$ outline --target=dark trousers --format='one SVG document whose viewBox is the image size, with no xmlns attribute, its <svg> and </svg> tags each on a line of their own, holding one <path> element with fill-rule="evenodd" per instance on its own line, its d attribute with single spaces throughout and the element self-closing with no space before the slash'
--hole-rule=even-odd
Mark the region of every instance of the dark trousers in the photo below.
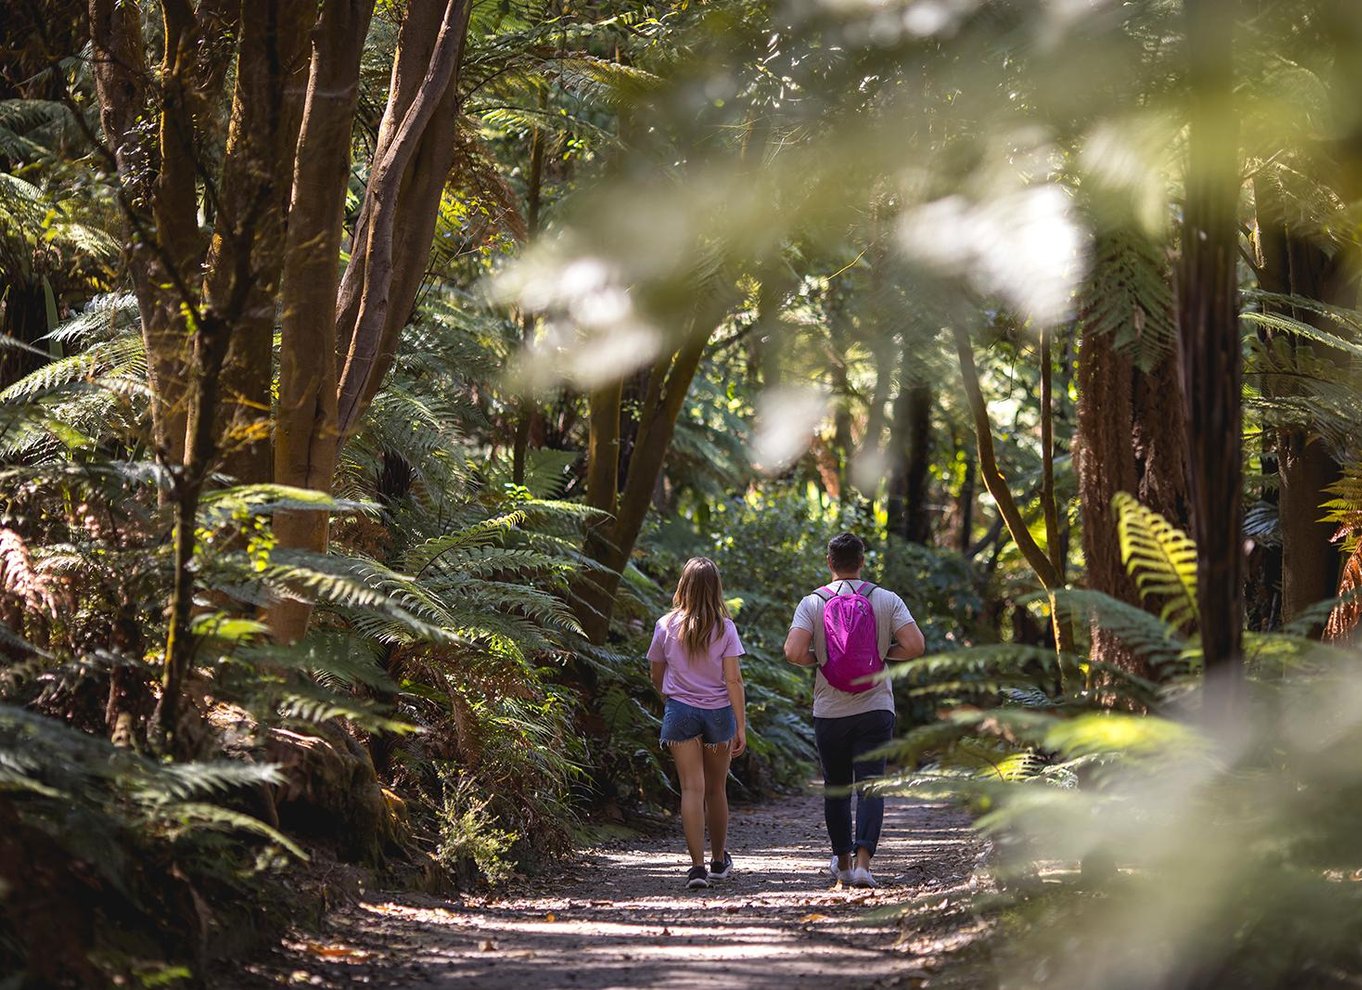
<svg viewBox="0 0 1362 990">
<path fill-rule="evenodd" d="M 862 755 L 883 746 L 891 740 L 894 726 L 894 714 L 888 711 L 873 711 L 856 715 L 837 718 L 814 718 L 816 744 L 823 772 L 825 791 L 825 818 L 833 852 L 840 856 L 864 848 L 874 856 L 882 827 L 884 797 L 865 795 L 862 784 L 884 774 L 886 759 L 860 759 Z M 854 841 L 851 806 L 851 786 L 856 784 L 856 807 Z"/>
</svg>

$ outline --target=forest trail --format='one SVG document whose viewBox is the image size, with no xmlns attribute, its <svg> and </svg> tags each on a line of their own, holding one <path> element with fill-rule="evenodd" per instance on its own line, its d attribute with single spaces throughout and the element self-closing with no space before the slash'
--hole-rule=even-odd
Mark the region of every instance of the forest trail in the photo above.
<svg viewBox="0 0 1362 990">
<path fill-rule="evenodd" d="M 320 933 L 292 935 L 250 978 L 231 977 L 231 986 L 377 987 L 386 990 L 438 990 L 465 986 L 488 990 L 636 990 L 655 987 L 810 988 L 908 988 L 946 986 L 943 961 L 970 942 L 979 927 L 963 902 L 972 885 L 979 844 L 965 815 L 948 806 L 888 798 L 883 837 L 874 868 L 881 886 L 877 890 L 843 889 L 828 876 L 821 797 L 802 795 L 757 805 L 734 805 L 730 847 L 737 866 L 732 876 L 696 893 L 684 889 L 685 850 L 678 832 L 622 840 L 585 851 L 556 876 L 505 893 L 444 899 L 414 894 L 373 894 L 331 916 Z M 894 909 L 913 900 L 929 906 L 903 923 Z"/>
</svg>

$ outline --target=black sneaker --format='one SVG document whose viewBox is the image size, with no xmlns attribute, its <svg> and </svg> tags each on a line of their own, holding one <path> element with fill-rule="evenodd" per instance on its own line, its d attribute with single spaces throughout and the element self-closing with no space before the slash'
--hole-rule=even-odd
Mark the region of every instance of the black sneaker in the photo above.
<svg viewBox="0 0 1362 990">
<path fill-rule="evenodd" d="M 722 861 L 717 859 L 713 860 L 710 866 L 710 876 L 714 879 L 725 879 L 730 876 L 733 869 L 733 860 L 730 854 L 726 851 Z"/>
<path fill-rule="evenodd" d="M 704 865 L 697 865 L 690 868 L 687 879 L 687 887 L 690 889 L 700 889 L 709 887 L 709 880 L 707 871 Z"/>
</svg>

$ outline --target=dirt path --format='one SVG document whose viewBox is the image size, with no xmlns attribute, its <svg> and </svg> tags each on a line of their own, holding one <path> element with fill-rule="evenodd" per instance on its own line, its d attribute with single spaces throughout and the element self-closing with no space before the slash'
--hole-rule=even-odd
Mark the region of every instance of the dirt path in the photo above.
<svg viewBox="0 0 1362 990">
<path fill-rule="evenodd" d="M 790 990 L 836 985 L 839 989 L 964 985 L 937 977 L 943 961 L 969 941 L 978 928 L 960 902 L 971 886 L 978 845 L 963 815 L 945 806 L 890 799 L 876 868 L 879 890 L 842 889 L 827 874 L 821 798 L 802 796 L 751 807 L 735 806 L 731 843 L 737 869 L 732 877 L 698 893 L 684 890 L 684 847 L 678 835 L 640 838 L 589 851 L 560 876 L 531 890 L 502 895 L 445 900 L 417 895 L 374 895 L 332 916 L 323 933 L 290 938 L 270 962 L 253 970 L 259 983 L 417 990 L 463 987 L 498 990 L 730 987 Z M 921 905 L 910 925 L 901 923 L 895 908 L 914 901 Z"/>
</svg>

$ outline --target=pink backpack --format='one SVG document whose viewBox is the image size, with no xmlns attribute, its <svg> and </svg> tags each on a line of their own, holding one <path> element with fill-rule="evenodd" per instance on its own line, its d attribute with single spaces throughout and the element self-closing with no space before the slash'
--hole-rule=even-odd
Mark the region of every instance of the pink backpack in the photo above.
<svg viewBox="0 0 1362 990">
<path fill-rule="evenodd" d="M 826 643 L 826 660 L 821 668 L 823 676 L 832 687 L 845 692 L 860 693 L 870 689 L 876 685 L 875 675 L 884 669 L 884 662 L 880 652 L 876 617 L 869 596 L 876 586 L 868 581 L 853 585 L 851 594 L 838 594 L 828 585 L 813 592 L 824 601 L 823 620 Z"/>
</svg>

